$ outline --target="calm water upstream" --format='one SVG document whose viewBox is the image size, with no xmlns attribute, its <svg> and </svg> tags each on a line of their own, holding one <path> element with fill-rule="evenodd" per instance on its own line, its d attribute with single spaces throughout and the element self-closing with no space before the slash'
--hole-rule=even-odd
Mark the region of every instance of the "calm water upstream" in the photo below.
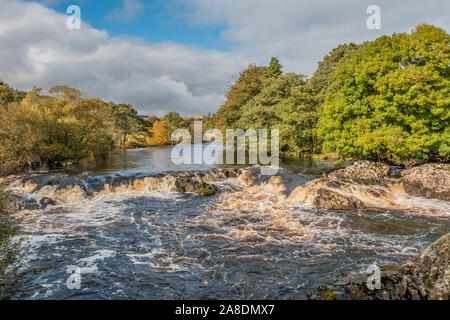
<svg viewBox="0 0 450 320">
<path fill-rule="evenodd" d="M 263 176 L 252 185 L 245 184 L 239 179 L 219 179 L 212 182 L 224 191 L 210 197 L 174 192 L 168 179 L 152 180 L 144 179 L 147 175 L 171 171 L 212 169 L 214 165 L 176 166 L 170 160 L 171 147 L 129 150 L 113 154 L 104 162 L 71 170 L 38 174 L 36 184 L 46 185 L 37 189 L 34 184 L 13 183 L 11 189 L 31 203 L 47 199 L 54 200 L 49 206 L 26 207 L 17 215 L 23 218 L 20 232 L 28 238 L 21 267 L 22 282 L 14 291 L 8 293 L 8 298 L 15 299 L 251 299 L 305 299 L 307 292 L 315 290 L 319 286 L 333 283 L 342 274 L 353 272 L 362 273 L 374 262 L 380 265 L 400 263 L 417 256 L 427 246 L 442 235 L 450 232 L 450 216 L 390 210 L 369 210 L 357 212 L 345 212 L 318 210 L 312 207 L 284 203 L 283 197 L 294 188 L 334 168 L 332 162 L 302 160 L 282 162 L 279 174 L 286 189 L 282 190 L 270 187 Z M 69 289 L 66 284 L 68 266 L 76 266 L 81 272 L 81 289 Z M 125 182 L 130 179 L 142 178 L 131 187 Z M 114 190 L 105 186 L 116 184 Z"/>
</svg>

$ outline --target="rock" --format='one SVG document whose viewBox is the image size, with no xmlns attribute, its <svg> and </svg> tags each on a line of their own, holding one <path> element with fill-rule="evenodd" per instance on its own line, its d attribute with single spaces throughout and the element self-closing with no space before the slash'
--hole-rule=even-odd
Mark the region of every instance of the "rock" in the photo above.
<svg viewBox="0 0 450 320">
<path fill-rule="evenodd" d="M 337 296 L 338 296 L 336 292 L 330 289 L 326 286 L 320 286 L 318 289 L 319 295 L 322 300 L 336 300 Z"/>
<path fill-rule="evenodd" d="M 178 192 L 188 192 L 197 193 L 203 195 L 212 195 L 216 193 L 218 189 L 214 186 L 202 181 L 198 179 L 196 179 L 196 177 L 189 176 L 187 177 L 181 177 L 177 178 L 175 184 L 177 193 Z"/>
<path fill-rule="evenodd" d="M 416 261 L 412 262 L 410 261 L 401 266 L 395 267 L 381 268 L 381 288 L 373 290 L 368 289 L 366 283 L 366 279 L 354 281 L 350 281 L 343 286 L 350 299 L 361 299 L 376 300 L 381 299 L 385 300 L 389 299 L 404 300 L 450 300 L 450 233 L 438 240 L 426 249 Z"/>
<path fill-rule="evenodd" d="M 428 299 L 450 299 L 450 233 L 437 241 L 425 250 L 420 257 L 418 266 L 415 271 L 419 272 L 417 274 L 423 278 L 421 282 L 427 285 Z"/>
<path fill-rule="evenodd" d="M 327 189 L 318 189 L 315 197 L 313 201 L 313 205 L 320 208 L 336 210 L 350 210 L 359 208 L 363 208 L 366 206 L 359 199 L 350 195 L 346 195 Z"/>
<path fill-rule="evenodd" d="M 16 208 L 19 210 L 41 210 L 47 208 L 48 206 L 55 205 L 56 201 L 52 199 L 45 197 L 43 197 L 38 201 L 34 199 L 28 198 L 23 198 L 17 195 L 14 195 Z"/>
<path fill-rule="evenodd" d="M 298 187 L 289 195 L 289 200 L 315 206 L 320 208 L 338 210 L 348 210 L 366 208 L 383 208 L 406 209 L 398 196 L 409 195 L 450 201 L 450 164 L 428 164 L 401 171 L 386 164 L 367 161 L 356 161 L 353 165 L 331 172 L 328 176 L 310 181 L 306 185 Z M 415 206 L 413 210 L 422 210 Z"/>
<path fill-rule="evenodd" d="M 10 183 L 10 187 L 21 189 L 26 189 L 28 193 L 34 193 L 44 197 L 38 201 L 31 199 L 18 199 L 17 206 L 20 210 L 27 209 L 33 210 L 38 209 L 42 209 L 50 205 L 56 204 L 55 200 L 77 197 L 83 199 L 99 193 L 109 194 L 115 192 L 123 192 L 125 188 L 132 192 L 141 192 L 163 190 L 171 192 L 194 193 L 205 195 L 212 195 L 219 191 L 218 187 L 212 184 L 214 182 L 239 177 L 243 171 L 239 168 L 231 167 L 218 168 L 202 171 L 191 171 L 169 172 L 164 173 L 147 175 L 139 174 L 128 176 L 116 175 L 98 176 L 85 178 L 81 177 L 73 177 L 61 174 L 53 174 L 55 173 L 22 177 Z"/>
<path fill-rule="evenodd" d="M 15 205 L 18 210 L 35 210 L 40 209 L 39 203 L 34 199 L 28 199 L 24 198 L 16 197 Z"/>
<path fill-rule="evenodd" d="M 349 210 L 383 206 L 392 203 L 394 198 L 389 185 L 395 182 L 399 182 L 398 178 L 391 175 L 390 167 L 386 164 L 367 161 L 356 161 L 353 165 L 332 172 L 327 177 L 316 179 L 303 186 L 296 188 L 290 195 L 290 200 L 295 199 L 305 204 L 313 205 L 319 208 L 338 210 Z"/>
<path fill-rule="evenodd" d="M 434 164 L 430 163 L 408 169 L 401 172 L 403 186 L 406 193 L 413 196 L 418 196 L 428 198 L 432 198 L 450 201 L 450 164 Z"/>
<path fill-rule="evenodd" d="M 216 192 L 211 185 L 206 185 L 208 186 L 204 186 L 200 187 L 198 193 L 204 196 L 210 196 L 215 194 Z"/>
<path fill-rule="evenodd" d="M 78 188 L 79 190 L 87 195 L 90 195 L 92 190 L 88 186 L 83 179 L 76 177 L 58 173 L 46 173 L 46 174 L 27 176 L 21 180 L 24 185 L 34 185 L 34 189 L 33 192 L 41 189 L 45 187 L 53 187 L 56 189 L 60 190 L 69 188 L 73 189 Z"/>
<path fill-rule="evenodd" d="M 40 208 L 43 209 L 47 207 L 52 205 L 56 205 L 56 201 L 47 197 L 42 197 L 39 202 Z"/>
<path fill-rule="evenodd" d="M 220 190 L 215 186 L 209 183 L 211 182 L 223 180 L 230 178 L 237 178 L 242 173 L 242 169 L 230 167 L 228 168 L 217 168 L 204 171 L 200 171 L 172 172 L 153 176 L 155 180 L 155 185 L 159 183 L 164 184 L 167 179 L 172 179 L 174 182 L 175 191 L 180 192 L 190 192 L 208 196 L 215 194 Z"/>
<path fill-rule="evenodd" d="M 390 168 L 387 164 L 381 163 L 377 163 L 369 161 L 356 161 L 354 164 L 345 168 L 334 171 L 329 174 L 329 177 L 338 179 L 342 179 L 351 180 L 362 183 L 383 183 L 391 179 L 390 174 Z"/>
<path fill-rule="evenodd" d="M 353 180 L 345 179 L 341 179 L 329 176 L 330 177 L 316 179 L 309 182 L 305 185 L 294 188 L 287 200 L 292 203 L 300 203 L 315 206 L 319 208 L 335 210 L 348 210 L 361 209 L 370 207 L 379 208 L 392 204 L 394 200 L 393 194 L 389 186 L 383 185 L 372 185 Z"/>
<path fill-rule="evenodd" d="M 338 300 L 340 294 L 336 292 L 328 287 L 329 286 L 322 285 L 321 287 L 320 285 L 316 292 L 308 292 L 307 295 L 307 299 L 310 300 Z"/>
</svg>

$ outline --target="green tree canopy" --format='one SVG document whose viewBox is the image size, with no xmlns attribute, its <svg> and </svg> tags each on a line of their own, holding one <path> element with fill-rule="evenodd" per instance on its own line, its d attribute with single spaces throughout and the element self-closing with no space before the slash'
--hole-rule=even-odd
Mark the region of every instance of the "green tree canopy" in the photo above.
<svg viewBox="0 0 450 320">
<path fill-rule="evenodd" d="M 265 68 L 264 73 L 264 77 L 267 78 L 276 78 L 282 74 L 282 68 L 283 68 L 279 61 L 279 59 L 275 57 L 272 57 L 270 61 L 269 66 Z"/>
<path fill-rule="evenodd" d="M 314 91 L 316 95 L 319 95 L 320 103 L 322 103 L 323 98 L 324 94 L 334 80 L 334 74 L 336 66 L 339 64 L 344 57 L 350 57 L 354 51 L 356 51 L 359 47 L 359 45 L 352 43 L 347 44 L 342 44 L 330 51 L 318 64 L 317 69 L 309 81 L 309 84 Z"/>
<path fill-rule="evenodd" d="M 319 132 L 324 138 L 324 151 L 337 151 L 342 157 L 348 157 L 390 161 L 401 164 L 411 164 L 429 159 L 449 159 L 449 130 L 450 102 L 449 98 L 450 82 L 450 37 L 444 30 L 430 25 L 423 24 L 415 28 L 411 34 L 403 33 L 380 37 L 374 41 L 366 43 L 336 67 L 333 83 L 327 93 L 319 126 Z"/>
<path fill-rule="evenodd" d="M 241 116 L 243 106 L 260 92 L 263 86 L 263 73 L 266 67 L 262 67 L 252 64 L 242 71 L 234 84 L 230 86 L 226 96 L 226 101 L 212 118 L 208 127 L 213 127 L 223 131 L 223 132 L 227 129 L 236 128 L 236 123 Z"/>
<path fill-rule="evenodd" d="M 165 116 L 161 118 L 161 121 L 165 122 L 168 129 L 170 133 L 176 130 L 177 129 L 185 128 L 189 128 L 189 121 L 180 116 L 181 115 L 177 112 L 170 112 L 165 115 Z"/>
<path fill-rule="evenodd" d="M 111 131 L 112 137 L 113 135 L 115 141 L 119 143 L 122 146 L 126 146 L 127 141 L 127 137 L 134 136 L 147 130 L 147 126 L 149 125 L 145 119 L 138 117 L 138 113 L 131 105 L 127 104 L 117 104 L 110 102 L 106 105 L 109 109 L 112 118 L 114 130 Z"/>
</svg>

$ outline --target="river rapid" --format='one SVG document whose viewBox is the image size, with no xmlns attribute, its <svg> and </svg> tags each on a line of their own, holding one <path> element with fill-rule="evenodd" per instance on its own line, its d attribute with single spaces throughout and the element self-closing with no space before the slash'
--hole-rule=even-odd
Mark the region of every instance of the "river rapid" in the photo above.
<svg viewBox="0 0 450 320">
<path fill-rule="evenodd" d="M 102 162 L 54 172 L 31 173 L 24 177 L 8 177 L 9 188 L 19 199 L 20 234 L 25 238 L 20 269 L 21 283 L 3 297 L 11 299 L 304 299 L 321 285 L 333 285 L 343 274 L 364 273 L 369 265 L 375 263 L 380 266 L 401 263 L 416 257 L 432 242 L 450 231 L 449 202 L 432 201 L 433 214 L 414 206 L 410 209 L 389 208 L 346 211 L 324 210 L 290 200 L 289 195 L 297 187 L 336 168 L 331 161 L 321 160 L 281 161 L 278 177 L 261 176 L 259 167 L 240 167 L 238 171 L 227 171 L 226 166 L 208 165 L 174 165 L 170 159 L 171 147 L 128 150 L 115 153 Z M 193 176 L 216 187 L 219 192 L 208 197 L 194 193 L 177 191 L 176 180 L 180 175 Z M 70 289 L 67 284 L 73 267 L 80 273 L 80 288 Z M 409 197 L 404 202 L 425 203 L 425 199 Z"/>
</svg>

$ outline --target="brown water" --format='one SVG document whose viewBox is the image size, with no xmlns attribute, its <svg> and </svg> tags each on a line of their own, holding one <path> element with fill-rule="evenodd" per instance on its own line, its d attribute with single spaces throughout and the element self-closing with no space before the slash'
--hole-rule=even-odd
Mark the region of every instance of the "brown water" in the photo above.
<svg viewBox="0 0 450 320">
<path fill-rule="evenodd" d="M 111 155 L 106 161 L 57 172 L 44 172 L 16 180 L 10 187 L 23 201 L 18 216 L 22 218 L 21 232 L 28 240 L 21 267 L 22 282 L 15 290 L 7 293 L 7 298 L 18 299 L 220 299 L 301 299 L 321 285 L 333 284 L 340 275 L 352 272 L 362 273 L 374 262 L 380 265 L 399 263 L 415 257 L 433 241 L 450 231 L 450 220 L 446 210 L 448 202 L 432 201 L 399 195 L 398 199 L 405 202 L 405 206 L 345 212 L 317 209 L 290 196 L 294 189 L 334 168 L 330 161 L 295 160 L 282 162 L 278 177 L 258 176 L 259 168 L 252 168 L 235 178 L 224 178 L 211 170 L 200 178 L 214 184 L 222 191 L 211 197 L 176 192 L 172 174 L 153 175 L 170 171 L 210 170 L 216 165 L 176 166 L 170 160 L 170 147 L 159 148 L 129 150 Z M 66 286 L 68 266 L 79 267 L 81 272 L 81 289 L 70 289 Z M 52 205 L 44 206 L 41 199 L 53 199 Z M 441 209 L 429 214 L 428 204 Z"/>
</svg>

